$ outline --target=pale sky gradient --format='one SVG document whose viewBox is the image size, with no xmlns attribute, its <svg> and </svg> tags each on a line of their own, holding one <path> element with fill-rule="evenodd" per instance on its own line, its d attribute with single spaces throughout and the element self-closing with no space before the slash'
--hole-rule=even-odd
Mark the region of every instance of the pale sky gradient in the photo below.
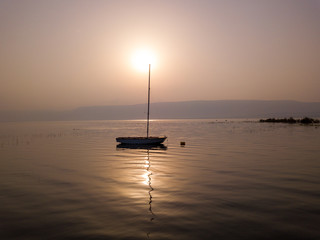
<svg viewBox="0 0 320 240">
<path fill-rule="evenodd" d="M 132 53 L 141 48 L 150 48 L 156 56 L 156 64 L 152 66 L 151 79 L 152 102 L 196 100 L 252 99 L 277 100 L 320 101 L 320 0 L 164 0 L 160 1 L 110 0 L 0 0 L 0 110 L 37 109 L 69 109 L 81 106 L 133 104 L 145 103 L 147 99 L 147 72 L 141 72 L 134 68 L 132 62 Z"/>
</svg>

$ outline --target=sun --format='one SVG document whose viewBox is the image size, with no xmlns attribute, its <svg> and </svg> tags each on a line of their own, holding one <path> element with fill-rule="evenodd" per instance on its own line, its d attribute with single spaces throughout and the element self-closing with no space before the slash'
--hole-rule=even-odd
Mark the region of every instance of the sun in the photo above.
<svg viewBox="0 0 320 240">
<path fill-rule="evenodd" d="M 134 68 L 140 71 L 144 71 L 142 72 L 148 71 L 149 65 L 150 64 L 152 64 L 153 68 L 156 61 L 155 55 L 153 51 L 149 49 L 140 49 L 133 52 L 132 57 L 132 63 Z"/>
</svg>

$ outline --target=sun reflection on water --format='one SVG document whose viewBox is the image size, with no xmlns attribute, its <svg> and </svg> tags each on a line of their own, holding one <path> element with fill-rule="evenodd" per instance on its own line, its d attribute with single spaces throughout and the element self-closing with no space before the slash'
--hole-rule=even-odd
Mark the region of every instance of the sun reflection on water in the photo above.
<svg viewBox="0 0 320 240">
<path fill-rule="evenodd" d="M 131 175 L 131 178 L 140 179 L 138 182 L 140 186 L 139 189 L 135 188 L 130 189 L 126 194 L 126 195 L 130 194 L 131 196 L 135 196 L 136 201 L 138 198 L 147 204 L 148 213 L 145 217 L 149 219 L 148 222 L 154 224 L 155 218 L 156 220 L 156 215 L 153 210 L 152 206 L 153 202 L 153 196 L 156 189 L 152 185 L 152 178 L 153 174 L 152 163 L 152 159 L 157 162 L 159 153 L 158 150 L 167 150 L 167 146 L 161 145 L 156 147 L 146 146 L 137 146 L 137 147 L 130 145 L 124 145 L 120 144 L 116 146 L 118 150 L 128 150 L 128 154 L 124 154 L 128 157 L 133 156 L 129 158 L 136 163 L 138 167 L 136 170 L 135 175 Z M 147 237 L 149 240 L 151 237 L 151 231 L 146 231 Z M 141 186 L 145 186 L 142 189 Z"/>
<path fill-rule="evenodd" d="M 149 197 L 149 209 L 148 209 L 151 215 L 150 218 L 150 222 L 151 222 L 155 219 L 155 215 L 152 209 L 152 194 L 151 194 L 154 189 L 151 185 L 152 181 L 152 177 L 151 179 L 152 173 L 150 169 L 151 165 L 151 164 L 149 152 L 149 148 L 147 151 L 147 156 L 145 161 L 146 173 L 142 176 L 144 176 L 146 181 L 144 183 L 148 185 L 149 187 L 148 193 Z M 148 239 L 150 239 L 150 232 L 148 232 L 147 235 Z"/>
</svg>

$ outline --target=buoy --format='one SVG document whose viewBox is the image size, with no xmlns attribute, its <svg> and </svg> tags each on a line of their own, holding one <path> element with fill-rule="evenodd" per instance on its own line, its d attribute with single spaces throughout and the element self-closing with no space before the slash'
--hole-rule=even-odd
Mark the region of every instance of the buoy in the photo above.
<svg viewBox="0 0 320 240">
<path fill-rule="evenodd" d="M 180 144 L 181 146 L 185 146 L 185 142 L 180 142 Z"/>
</svg>

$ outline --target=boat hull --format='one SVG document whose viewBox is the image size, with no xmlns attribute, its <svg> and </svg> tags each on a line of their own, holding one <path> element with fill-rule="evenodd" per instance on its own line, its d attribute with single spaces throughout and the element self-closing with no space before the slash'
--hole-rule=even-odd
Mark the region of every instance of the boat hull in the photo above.
<svg viewBox="0 0 320 240">
<path fill-rule="evenodd" d="M 116 138 L 116 141 L 122 144 L 126 144 L 143 145 L 155 145 L 163 143 L 166 139 L 168 137 L 164 136 L 162 137 L 120 137 Z"/>
</svg>

